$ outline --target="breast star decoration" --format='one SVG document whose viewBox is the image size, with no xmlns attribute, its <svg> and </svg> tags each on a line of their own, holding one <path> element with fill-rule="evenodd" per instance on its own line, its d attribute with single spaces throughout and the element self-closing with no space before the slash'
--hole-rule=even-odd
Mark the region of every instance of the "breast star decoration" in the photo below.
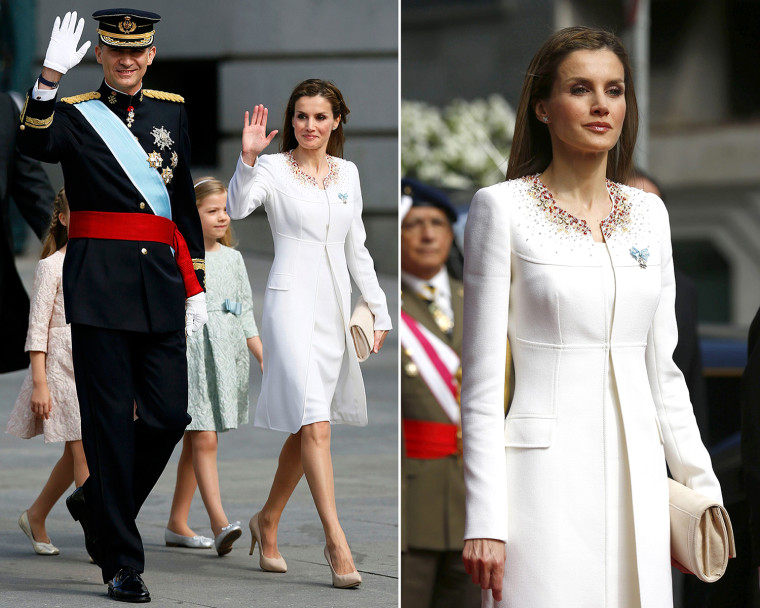
<svg viewBox="0 0 760 608">
<path fill-rule="evenodd" d="M 170 135 L 170 132 L 163 127 L 154 127 L 151 132 L 151 134 L 154 138 L 154 145 L 158 146 L 162 151 L 166 148 L 171 147 L 174 143 Z"/>
<path fill-rule="evenodd" d="M 161 154 L 155 150 L 148 154 L 148 160 L 151 167 L 156 169 L 160 169 L 162 165 L 163 160 Z"/>
<path fill-rule="evenodd" d="M 164 183 L 168 185 L 171 181 L 173 177 L 173 172 L 171 168 L 169 167 L 165 167 L 167 168 L 164 168 L 161 174 L 162 180 L 163 178 Z"/>
<path fill-rule="evenodd" d="M 171 155 L 171 166 L 172 168 L 176 168 L 178 163 L 178 155 L 176 151 L 173 151 Z"/>
</svg>

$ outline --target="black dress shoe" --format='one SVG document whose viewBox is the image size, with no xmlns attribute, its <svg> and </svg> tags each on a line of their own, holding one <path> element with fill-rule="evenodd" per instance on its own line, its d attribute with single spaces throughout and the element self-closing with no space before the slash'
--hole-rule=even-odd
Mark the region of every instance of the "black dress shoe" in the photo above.
<svg viewBox="0 0 760 608">
<path fill-rule="evenodd" d="M 108 583 L 108 595 L 118 601 L 139 603 L 151 602 L 150 594 L 139 573 L 133 567 L 125 566 L 120 569 L 114 577 Z"/>
<path fill-rule="evenodd" d="M 66 505 L 74 520 L 80 523 L 84 532 L 86 549 L 89 555 L 95 564 L 99 565 L 102 561 L 101 556 L 101 550 L 90 518 L 90 514 L 86 504 L 83 489 L 82 487 L 78 487 L 71 495 L 66 498 Z"/>
</svg>

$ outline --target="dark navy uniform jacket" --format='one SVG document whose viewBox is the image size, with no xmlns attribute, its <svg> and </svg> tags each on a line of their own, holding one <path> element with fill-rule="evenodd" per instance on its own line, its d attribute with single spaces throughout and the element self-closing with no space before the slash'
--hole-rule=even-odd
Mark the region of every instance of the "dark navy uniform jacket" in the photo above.
<svg viewBox="0 0 760 608">
<path fill-rule="evenodd" d="M 181 96 L 143 89 L 133 96 L 114 91 L 104 81 L 98 91 L 63 99 L 59 102 L 35 100 L 30 93 L 21 116 L 22 128 L 18 138 L 19 148 L 28 155 L 44 162 L 61 163 L 70 210 L 130 213 L 153 213 L 103 141 L 74 105 L 95 97 L 127 124 L 149 157 L 150 163 L 163 176 L 171 201 L 172 217 L 186 241 L 200 284 L 204 286 L 204 244 L 189 166 L 190 146 L 186 115 Z M 63 271 L 64 298 L 68 322 L 106 328 L 143 332 L 167 332 L 184 328 L 186 291 L 170 247 L 164 243 L 77 238 L 69 241 Z"/>
</svg>

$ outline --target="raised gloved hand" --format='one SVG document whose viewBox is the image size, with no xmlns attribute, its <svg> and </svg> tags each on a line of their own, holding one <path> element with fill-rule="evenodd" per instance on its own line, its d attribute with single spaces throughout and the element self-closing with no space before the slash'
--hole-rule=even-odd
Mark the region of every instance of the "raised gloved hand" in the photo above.
<svg viewBox="0 0 760 608">
<path fill-rule="evenodd" d="M 189 337 L 201 329 L 204 324 L 208 321 L 208 316 L 206 306 L 205 292 L 201 292 L 186 299 L 186 336 Z"/>
<path fill-rule="evenodd" d="M 62 22 L 60 17 L 56 17 L 43 66 L 64 74 L 70 69 L 78 64 L 84 56 L 89 48 L 91 43 L 87 40 L 77 51 L 77 47 L 83 31 L 85 21 L 82 17 L 77 24 L 77 12 L 66 12 Z"/>
</svg>

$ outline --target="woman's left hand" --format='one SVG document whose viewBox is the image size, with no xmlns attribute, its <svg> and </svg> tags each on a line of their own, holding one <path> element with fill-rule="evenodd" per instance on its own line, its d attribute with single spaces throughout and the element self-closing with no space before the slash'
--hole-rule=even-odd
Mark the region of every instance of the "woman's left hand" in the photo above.
<svg viewBox="0 0 760 608">
<path fill-rule="evenodd" d="M 388 333 L 388 330 L 374 330 L 374 345 L 372 351 L 374 353 L 378 353 L 382 347 L 384 343 L 386 337 Z"/>
</svg>

